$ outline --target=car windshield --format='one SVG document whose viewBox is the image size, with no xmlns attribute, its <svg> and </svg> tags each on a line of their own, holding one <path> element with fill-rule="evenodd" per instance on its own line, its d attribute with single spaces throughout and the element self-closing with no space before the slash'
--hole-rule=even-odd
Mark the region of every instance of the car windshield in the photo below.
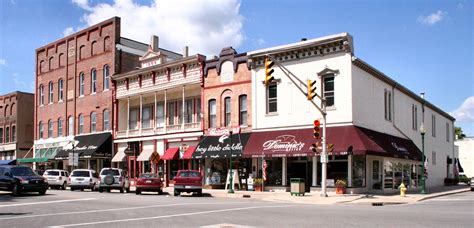
<svg viewBox="0 0 474 228">
<path fill-rule="evenodd" d="M 16 176 L 32 176 L 36 175 L 32 169 L 28 167 L 13 167 L 11 170 L 13 175 Z"/>
<path fill-rule="evenodd" d="M 147 173 L 143 174 L 142 174 L 138 177 L 141 178 L 158 178 L 160 177 L 156 174 L 152 174 Z"/>
<path fill-rule="evenodd" d="M 107 170 L 103 170 L 101 174 L 102 175 L 109 175 L 118 176 L 119 174 L 119 170 L 113 169 L 105 169 Z"/>
<path fill-rule="evenodd" d="M 88 177 L 90 176 L 89 171 L 73 171 L 71 175 L 73 177 Z"/>
<path fill-rule="evenodd" d="M 46 171 L 44 175 L 55 176 L 59 176 L 59 171 Z"/>
<path fill-rule="evenodd" d="M 179 176 L 182 177 L 199 177 L 199 173 L 198 172 L 188 171 L 183 171 L 185 172 L 180 172 Z"/>
</svg>

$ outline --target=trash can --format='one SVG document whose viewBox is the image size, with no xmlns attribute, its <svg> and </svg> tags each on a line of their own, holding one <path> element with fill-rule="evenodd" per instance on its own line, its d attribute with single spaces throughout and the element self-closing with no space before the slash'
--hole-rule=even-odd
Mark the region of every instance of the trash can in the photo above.
<svg viewBox="0 0 474 228">
<path fill-rule="evenodd" d="M 304 197 L 305 191 L 305 182 L 304 178 L 291 178 L 290 181 L 290 191 L 291 195 L 295 195 L 299 196 L 303 195 Z"/>
</svg>

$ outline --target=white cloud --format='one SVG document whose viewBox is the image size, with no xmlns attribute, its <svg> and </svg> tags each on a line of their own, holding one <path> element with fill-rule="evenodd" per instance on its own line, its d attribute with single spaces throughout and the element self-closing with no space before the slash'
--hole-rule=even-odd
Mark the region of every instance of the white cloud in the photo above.
<svg viewBox="0 0 474 228">
<path fill-rule="evenodd" d="M 262 45 L 265 43 L 265 40 L 261 38 L 258 38 L 257 40 L 257 44 L 261 46 Z"/>
<path fill-rule="evenodd" d="M 6 65 L 6 59 L 0 59 L 0 66 L 2 66 Z"/>
<path fill-rule="evenodd" d="M 450 113 L 455 119 L 456 117 L 456 122 L 467 122 L 474 123 L 474 96 L 470 96 L 472 97 L 469 97 L 464 101 L 460 107 Z"/>
<path fill-rule="evenodd" d="M 431 26 L 443 20 L 445 16 L 447 13 L 440 10 L 438 10 L 438 11 L 427 16 L 419 16 L 418 18 L 418 22 L 422 24 Z"/>
<path fill-rule="evenodd" d="M 183 46 L 189 46 L 191 54 L 198 53 L 209 55 L 218 54 L 222 48 L 228 46 L 239 47 L 243 41 L 243 34 L 242 25 L 244 18 L 239 12 L 240 8 L 240 0 L 234 0 L 217 1 L 209 0 L 154 0 L 149 4 L 141 4 L 131 0 L 114 0 L 112 4 L 102 3 L 91 5 L 88 0 L 71 0 L 77 5 L 86 11 L 81 20 L 85 22 L 87 26 L 95 24 L 115 16 L 121 17 L 121 36 L 148 43 L 150 35 L 158 35 L 160 40 L 160 47 L 171 50 L 180 52 Z"/>
<path fill-rule="evenodd" d="M 73 28 L 71 27 L 66 27 L 68 28 L 64 29 L 63 34 L 65 36 L 67 36 L 75 32 Z"/>
</svg>

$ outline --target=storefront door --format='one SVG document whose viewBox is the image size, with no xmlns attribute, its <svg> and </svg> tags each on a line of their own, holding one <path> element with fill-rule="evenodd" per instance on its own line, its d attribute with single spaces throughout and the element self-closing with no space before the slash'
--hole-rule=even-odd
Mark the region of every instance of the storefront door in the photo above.
<svg viewBox="0 0 474 228">
<path fill-rule="evenodd" d="M 382 189 L 382 171 L 381 173 L 382 165 L 381 167 L 382 162 L 378 160 L 373 160 L 372 163 L 372 169 L 371 173 L 372 179 L 372 184 L 371 188 L 374 189 L 378 189 L 378 190 Z"/>
</svg>

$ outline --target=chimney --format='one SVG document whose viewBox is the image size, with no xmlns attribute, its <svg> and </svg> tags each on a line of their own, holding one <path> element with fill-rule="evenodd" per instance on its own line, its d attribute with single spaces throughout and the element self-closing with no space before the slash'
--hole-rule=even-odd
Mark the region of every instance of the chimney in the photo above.
<svg viewBox="0 0 474 228">
<path fill-rule="evenodd" d="M 188 46 L 184 46 L 183 51 L 183 58 L 184 58 L 188 57 L 189 53 L 188 54 L 189 50 Z"/>
<path fill-rule="evenodd" d="M 154 35 L 151 36 L 150 44 L 151 48 L 154 52 L 158 52 L 159 50 L 159 40 L 158 36 Z"/>
</svg>

